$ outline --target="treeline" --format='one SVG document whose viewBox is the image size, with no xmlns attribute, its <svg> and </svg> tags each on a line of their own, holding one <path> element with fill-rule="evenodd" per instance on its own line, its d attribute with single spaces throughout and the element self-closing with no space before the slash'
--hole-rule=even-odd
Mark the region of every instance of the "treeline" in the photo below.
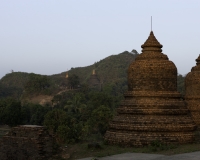
<svg viewBox="0 0 200 160">
<path fill-rule="evenodd" d="M 15 72 L 8 74 L 1 79 L 0 82 L 0 98 L 4 98 L 11 97 L 16 99 L 20 99 L 25 96 L 30 96 L 40 94 L 49 95 L 57 93 L 59 89 L 59 87 L 55 85 L 55 84 L 49 76 L 31 73 Z"/>
<path fill-rule="evenodd" d="M 45 95 L 49 95 L 54 94 L 58 91 L 58 86 L 57 88 L 53 81 L 52 82 L 50 78 L 49 77 L 49 76 L 42 75 L 31 73 L 30 75 L 29 73 L 29 78 L 25 85 L 24 86 L 24 90 L 22 95 L 23 97 L 41 94 Z"/>
<path fill-rule="evenodd" d="M 185 76 L 184 76 L 180 74 L 177 76 L 177 89 L 184 97 L 185 93 Z"/>
<path fill-rule="evenodd" d="M 20 101 L 13 99 L 8 98 L 0 100 L 0 124 L 6 124 L 12 126 L 27 124 L 38 125 L 44 125 L 48 128 L 50 133 L 55 134 L 58 142 L 62 142 L 72 143 L 82 141 L 86 141 L 90 140 L 95 137 L 101 139 L 105 132 L 108 126 L 108 123 L 112 118 L 115 113 L 115 109 L 119 104 L 122 97 L 110 95 L 105 91 L 100 92 L 95 90 L 91 90 L 85 86 L 80 89 L 69 92 L 64 92 L 61 94 L 54 97 L 52 101 L 52 105 L 44 106 L 37 104 L 32 104 L 28 103 L 22 105 Z"/>
<path fill-rule="evenodd" d="M 0 81 L 0 97 L 11 97 L 19 99 L 23 99 L 24 98 L 42 94 L 45 95 L 54 95 L 63 90 L 67 87 L 70 88 L 75 88 L 84 84 L 88 84 L 93 68 L 96 72 L 101 84 L 101 86 L 110 92 L 116 94 L 116 95 L 124 93 L 127 89 L 127 70 L 129 66 L 135 59 L 139 54 L 134 50 L 130 51 L 132 52 L 125 51 L 117 55 L 112 55 L 89 66 L 83 67 L 72 68 L 67 72 L 69 76 L 67 81 L 66 72 L 59 74 L 48 76 L 31 73 L 15 72 L 10 73 L 4 76 Z M 184 94 L 184 76 L 178 74 L 178 82 L 177 80 L 178 87 L 178 91 Z"/>
<path fill-rule="evenodd" d="M 127 90 L 127 79 L 123 79 L 115 82 L 106 84 L 101 90 L 90 89 L 87 84 L 83 85 L 83 83 L 77 90 L 69 90 L 55 95 L 52 100 L 52 103 L 45 106 L 42 106 L 38 104 L 27 103 L 27 102 L 22 105 L 21 101 L 16 99 L 10 98 L 0 98 L 0 124 L 6 124 L 10 126 L 22 125 L 26 124 L 39 125 L 45 125 L 49 130 L 52 134 L 56 135 L 58 142 L 63 142 L 72 143 L 82 141 L 88 141 L 94 139 L 102 139 L 103 136 L 108 126 L 108 123 L 112 118 L 123 97 L 123 93 Z M 27 87 L 29 93 L 35 92 L 41 92 L 46 91 L 50 89 L 51 84 L 47 77 L 35 75 L 31 75 L 34 76 L 28 82 L 26 87 Z M 184 78 L 182 75 L 178 75 L 178 81 L 177 83 L 179 91 L 184 95 Z M 78 84 L 78 77 L 74 76 L 73 80 Z"/>
</svg>

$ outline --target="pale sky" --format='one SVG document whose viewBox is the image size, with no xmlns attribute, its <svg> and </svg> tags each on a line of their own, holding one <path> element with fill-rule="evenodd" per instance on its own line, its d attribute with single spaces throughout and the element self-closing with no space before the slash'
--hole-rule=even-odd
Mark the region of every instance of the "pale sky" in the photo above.
<svg viewBox="0 0 200 160">
<path fill-rule="evenodd" d="M 200 0 L 0 0 L 0 78 L 11 71 L 32 72 L 39 74 L 49 75 L 63 72 L 72 67 L 84 67 L 92 64 L 111 55 L 115 55 L 125 51 L 130 51 L 135 48 L 141 54 L 141 46 L 147 39 L 151 30 L 151 15 L 153 18 L 153 30 L 154 34 L 158 40 L 163 46 L 163 53 L 168 55 L 169 59 L 174 62 L 177 67 L 179 73 L 185 75 L 190 71 L 192 66 L 196 64 L 195 60 L 200 53 Z"/>
</svg>

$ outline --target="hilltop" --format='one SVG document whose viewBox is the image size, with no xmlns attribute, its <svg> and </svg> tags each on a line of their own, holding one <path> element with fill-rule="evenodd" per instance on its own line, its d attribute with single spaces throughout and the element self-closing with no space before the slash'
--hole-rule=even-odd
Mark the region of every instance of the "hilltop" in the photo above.
<svg viewBox="0 0 200 160">
<path fill-rule="evenodd" d="M 0 98 L 5 97 L 11 97 L 19 99 L 34 99 L 34 103 L 35 102 L 43 101 L 44 97 L 49 101 L 56 95 L 66 90 L 66 86 L 65 85 L 67 80 L 66 78 L 66 74 L 70 75 L 75 75 L 78 77 L 79 85 L 83 85 L 88 86 L 89 80 L 94 68 L 98 78 L 104 90 L 113 95 L 117 95 L 122 94 L 127 90 L 127 70 L 130 63 L 134 61 L 138 54 L 136 50 L 132 50 L 132 52 L 125 51 L 116 55 L 112 55 L 105 58 L 91 65 L 84 67 L 80 67 L 72 68 L 68 71 L 65 71 L 61 73 L 49 76 L 32 73 L 18 72 L 14 72 L 6 74 L 0 81 Z M 184 78 L 182 75 L 178 75 L 178 91 L 184 94 Z"/>
<path fill-rule="evenodd" d="M 133 50 L 132 52 L 125 51 L 119 54 L 109 56 L 91 65 L 84 67 L 80 67 L 72 68 L 68 71 L 65 71 L 61 73 L 49 76 L 36 74 L 32 73 L 18 72 L 13 72 L 5 75 L 0 81 L 0 97 L 12 97 L 20 99 L 20 98 L 35 95 L 50 95 L 52 96 L 62 91 L 64 87 L 63 86 L 66 80 L 66 72 L 69 76 L 72 75 L 77 75 L 79 79 L 80 85 L 85 84 L 86 86 L 94 68 L 100 81 L 104 87 L 113 91 L 113 87 L 119 86 L 116 92 L 123 92 L 127 87 L 127 69 L 131 62 L 135 60 L 136 56 L 138 55 L 137 51 Z"/>
</svg>

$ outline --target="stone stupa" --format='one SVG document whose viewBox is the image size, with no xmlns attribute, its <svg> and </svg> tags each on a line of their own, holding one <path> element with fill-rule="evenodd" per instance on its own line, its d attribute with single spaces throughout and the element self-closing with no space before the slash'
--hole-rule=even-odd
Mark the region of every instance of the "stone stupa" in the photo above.
<svg viewBox="0 0 200 160">
<path fill-rule="evenodd" d="M 162 143 L 176 143 L 180 144 L 193 142 L 194 138 L 194 131 L 196 127 L 183 100 L 181 98 L 181 94 L 177 92 L 177 69 L 173 62 L 168 60 L 168 56 L 162 53 L 162 46 L 155 37 L 152 31 L 151 31 L 149 36 L 145 43 L 141 46 L 143 50 L 141 54 L 130 64 L 128 71 L 128 91 L 124 95 L 124 99 L 117 110 L 117 114 L 110 123 L 107 131 L 105 135 L 105 140 L 110 144 L 119 144 L 125 146 L 142 146 L 147 145 L 155 141 L 159 141 Z"/>
<path fill-rule="evenodd" d="M 100 81 L 95 71 L 95 69 L 93 69 L 92 74 L 91 74 L 89 79 L 88 82 L 90 88 L 93 88 L 100 89 Z"/>
<path fill-rule="evenodd" d="M 196 60 L 196 66 L 192 67 L 191 72 L 190 72 L 186 75 L 185 82 L 185 100 L 187 104 L 187 106 L 191 113 L 192 117 L 198 128 L 199 130 L 200 128 L 200 54 L 199 56 Z"/>
</svg>

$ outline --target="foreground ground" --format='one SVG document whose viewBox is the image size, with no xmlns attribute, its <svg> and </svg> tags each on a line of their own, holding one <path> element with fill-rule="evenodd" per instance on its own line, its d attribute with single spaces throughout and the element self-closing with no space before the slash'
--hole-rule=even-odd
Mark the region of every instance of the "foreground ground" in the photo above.
<svg viewBox="0 0 200 160">
<path fill-rule="evenodd" d="M 200 141 L 198 137 L 200 137 L 199 131 L 197 132 L 196 133 L 196 142 L 192 144 L 176 145 L 165 145 L 158 142 L 156 142 L 149 146 L 141 148 L 127 147 L 122 147 L 115 145 L 106 145 L 102 142 L 98 142 L 99 146 L 93 146 L 88 148 L 88 143 L 66 144 L 61 146 L 60 148 L 60 152 L 51 159 L 54 160 L 66 160 L 64 159 L 73 160 L 77 159 L 88 160 L 95 160 L 95 158 L 99 160 L 117 160 L 121 159 L 126 160 L 171 160 L 179 159 L 184 160 L 199 160 L 200 158 Z M 11 129 L 7 126 L 0 126 L 0 139 L 7 132 Z"/>
<path fill-rule="evenodd" d="M 170 145 L 166 146 L 166 145 L 159 144 L 155 146 L 150 146 L 142 148 L 136 148 L 130 147 L 126 148 L 118 146 L 113 146 L 101 144 L 101 148 L 92 148 L 88 149 L 88 144 L 86 143 L 80 143 L 82 144 L 77 144 L 65 146 L 62 147 L 62 152 L 58 155 L 57 159 L 66 159 L 73 160 L 77 159 L 88 160 L 95 160 L 95 158 L 101 160 L 113 160 L 115 159 L 134 160 L 133 157 L 138 160 L 148 160 L 152 159 L 153 160 L 156 158 L 161 158 L 161 160 L 166 160 L 174 158 L 175 159 L 180 159 L 184 160 L 189 159 L 194 160 L 196 159 L 194 158 L 200 159 L 200 144 L 198 143 L 191 144 L 177 145 Z M 182 154 L 184 153 L 190 153 L 188 154 Z M 191 157 L 195 157 L 192 159 L 191 158 Z"/>
<path fill-rule="evenodd" d="M 95 159 L 102 160 L 199 160 L 200 158 L 200 151 L 196 152 L 192 152 L 190 153 L 178 154 L 169 156 L 158 154 L 154 154 L 138 153 L 127 153 L 121 154 L 110 156 L 105 157 L 101 158 L 97 158 Z M 80 160 L 92 160 L 96 158 L 91 157 L 89 158 L 79 159 Z"/>
</svg>

